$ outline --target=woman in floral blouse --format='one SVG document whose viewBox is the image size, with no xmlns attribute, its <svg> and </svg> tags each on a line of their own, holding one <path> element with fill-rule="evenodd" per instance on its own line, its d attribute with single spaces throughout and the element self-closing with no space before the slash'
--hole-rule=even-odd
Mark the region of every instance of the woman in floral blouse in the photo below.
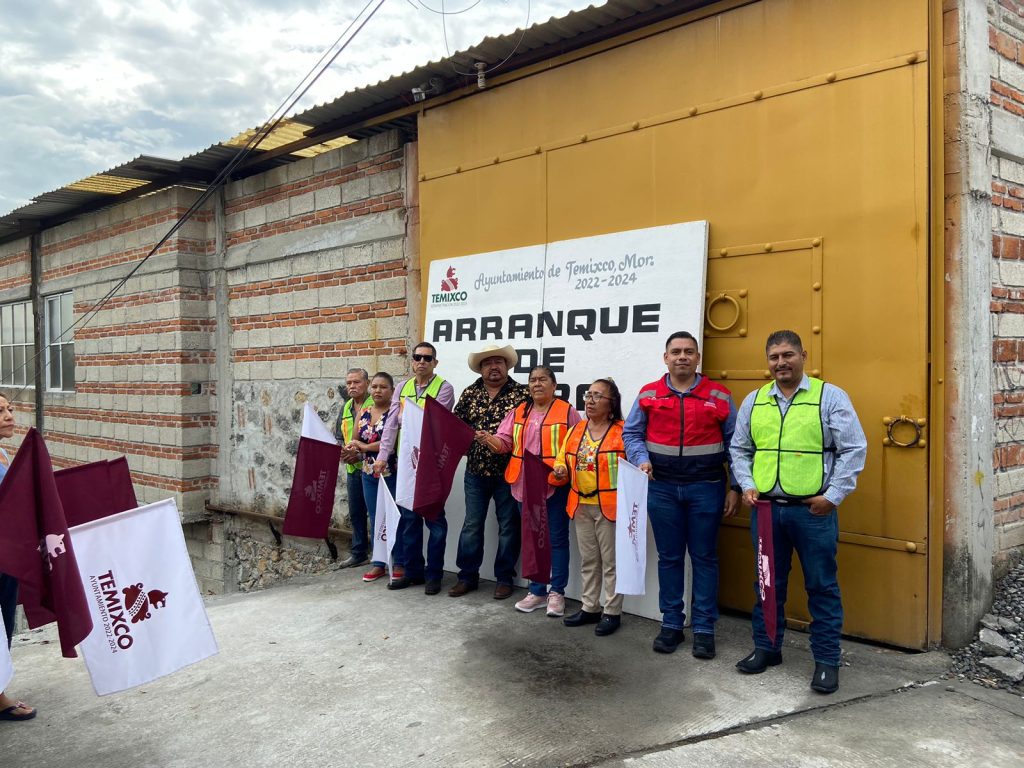
<svg viewBox="0 0 1024 768">
<path fill-rule="evenodd" d="M 375 520 L 379 482 L 383 480 L 394 497 L 396 486 L 397 457 L 392 455 L 381 473 L 376 475 L 373 468 L 378 456 L 380 441 L 388 416 L 394 391 L 394 380 L 388 373 L 378 372 L 373 377 L 370 384 L 369 393 L 372 399 L 372 405 L 362 410 L 357 419 L 356 434 L 353 444 L 363 454 L 362 477 L 364 495 L 370 519 L 372 531 L 376 531 Z M 401 523 L 396 533 L 392 556 L 394 567 L 393 578 L 401 578 L 404 574 L 405 559 L 401 547 Z M 372 561 L 370 570 L 363 575 L 363 582 L 374 582 L 386 575 L 386 564 L 379 561 Z"/>
</svg>

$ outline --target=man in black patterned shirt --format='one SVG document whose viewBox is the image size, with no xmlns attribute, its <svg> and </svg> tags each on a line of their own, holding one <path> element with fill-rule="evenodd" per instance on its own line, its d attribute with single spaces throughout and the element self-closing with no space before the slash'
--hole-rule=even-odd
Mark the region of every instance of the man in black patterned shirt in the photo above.
<svg viewBox="0 0 1024 768">
<path fill-rule="evenodd" d="M 459 568 L 458 581 L 449 591 L 449 596 L 458 597 L 478 589 L 479 571 L 483 558 L 485 523 L 490 500 L 494 500 L 499 534 L 494 570 L 497 583 L 494 599 L 505 599 L 513 593 L 512 583 L 521 545 L 520 514 L 504 476 L 509 454 L 494 454 L 485 443 L 486 434 L 496 431 L 506 414 L 528 398 L 528 388 L 510 379 L 507 372 L 518 363 L 517 352 L 510 346 L 499 348 L 492 345 L 468 356 L 469 368 L 482 376 L 463 391 L 453 413 L 477 431 L 477 437 L 468 454 L 465 476 L 465 519 L 459 541 L 457 563 Z"/>
</svg>

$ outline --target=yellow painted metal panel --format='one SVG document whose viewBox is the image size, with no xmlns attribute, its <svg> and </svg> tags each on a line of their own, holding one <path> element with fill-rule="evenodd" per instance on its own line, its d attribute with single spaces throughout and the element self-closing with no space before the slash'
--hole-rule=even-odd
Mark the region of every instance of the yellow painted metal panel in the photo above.
<svg viewBox="0 0 1024 768">
<path fill-rule="evenodd" d="M 923 51 L 927 46 L 926 0 L 889 3 L 764 1 L 428 112 L 420 127 L 420 166 L 430 179 L 422 185 L 423 260 L 690 220 L 710 220 L 708 287 L 711 319 L 726 331 L 706 327 L 705 368 L 723 374 L 738 399 L 764 381 L 763 341 L 768 331 L 787 325 L 801 333 L 812 356 L 808 367 L 847 390 L 854 400 L 869 440 L 868 463 L 856 493 L 841 507 L 843 577 L 848 632 L 916 648 L 927 640 L 927 557 L 922 553 L 938 545 L 928 533 L 928 424 L 923 425 L 924 448 L 885 446 L 885 417 L 928 418 L 928 83 Z M 722 603 L 750 610 L 751 557 L 748 533 L 727 525 L 722 539 Z M 786 81 L 816 76 L 812 83 Z"/>
<path fill-rule="evenodd" d="M 927 49 L 927 4 L 921 0 L 767 0 L 665 32 L 564 67 L 426 112 L 420 122 L 418 138 L 425 171 L 456 165 L 470 158 L 489 157 L 521 146 L 542 144 L 591 131 L 598 127 L 630 122 L 667 111 L 667 105 L 689 106 L 853 66 Z"/>
</svg>

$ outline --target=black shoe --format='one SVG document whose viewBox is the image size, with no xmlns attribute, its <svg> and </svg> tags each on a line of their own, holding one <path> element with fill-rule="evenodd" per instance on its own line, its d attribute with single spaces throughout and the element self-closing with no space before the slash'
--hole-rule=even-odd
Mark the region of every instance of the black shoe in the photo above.
<svg viewBox="0 0 1024 768">
<path fill-rule="evenodd" d="M 581 610 L 563 619 L 563 624 L 568 627 L 574 627 L 597 623 L 601 620 L 602 612 L 590 612 Z"/>
<path fill-rule="evenodd" d="M 660 632 L 653 642 L 653 650 L 656 652 L 669 654 L 674 653 L 679 644 L 683 642 L 685 638 L 685 634 L 683 630 L 663 627 Z"/>
<path fill-rule="evenodd" d="M 434 580 L 434 579 L 425 581 L 425 587 L 424 591 L 426 595 L 435 595 L 439 593 L 441 589 L 442 582 L 440 579 Z"/>
<path fill-rule="evenodd" d="M 405 576 L 394 580 L 388 583 L 387 589 L 392 590 L 399 590 L 407 588 L 414 585 L 421 585 L 425 583 L 424 577 L 409 577 Z"/>
<path fill-rule="evenodd" d="M 340 562 L 338 567 L 342 569 L 361 565 L 367 562 L 369 559 L 365 556 L 359 557 L 350 554 L 347 558 Z"/>
<path fill-rule="evenodd" d="M 811 689 L 824 694 L 830 694 L 835 692 L 839 688 L 838 677 L 838 667 L 816 662 L 813 676 L 810 685 Z"/>
<path fill-rule="evenodd" d="M 753 652 L 736 664 L 737 669 L 743 673 L 752 674 L 759 674 L 763 672 L 770 666 L 774 666 L 779 665 L 782 661 L 782 656 L 781 651 L 773 651 L 757 648 Z"/>
<path fill-rule="evenodd" d="M 695 633 L 693 637 L 692 653 L 693 657 L 700 659 L 713 659 L 716 654 L 714 634 L 706 633 Z"/>
<path fill-rule="evenodd" d="M 598 636 L 605 636 L 613 634 L 620 626 L 621 620 L 620 615 L 613 615 L 603 614 L 593 633 Z"/>
</svg>

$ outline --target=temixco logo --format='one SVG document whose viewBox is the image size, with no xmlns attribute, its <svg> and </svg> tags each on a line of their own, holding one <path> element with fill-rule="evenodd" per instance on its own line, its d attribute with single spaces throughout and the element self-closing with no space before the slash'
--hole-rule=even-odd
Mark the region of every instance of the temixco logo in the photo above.
<svg viewBox="0 0 1024 768">
<path fill-rule="evenodd" d="M 309 501 L 313 502 L 314 509 L 314 513 L 318 515 L 322 512 L 327 476 L 327 470 L 321 470 L 316 481 L 307 485 L 304 490 L 306 496 Z"/>
<path fill-rule="evenodd" d="M 434 304 L 459 304 L 465 302 L 468 298 L 468 293 L 464 290 L 458 290 L 459 280 L 456 276 L 456 269 L 450 265 L 440 283 L 440 293 L 431 293 L 431 302 Z"/>
<path fill-rule="evenodd" d="M 113 653 L 131 648 L 134 642 L 130 626 L 152 618 L 152 612 L 166 606 L 167 593 L 157 589 L 146 591 L 141 581 L 119 590 L 111 569 L 104 574 L 90 577 L 92 595 L 96 603 L 109 647 Z"/>
<path fill-rule="evenodd" d="M 630 511 L 627 526 L 627 530 L 634 554 L 635 561 L 639 564 L 640 560 L 638 532 L 638 527 L 639 507 L 638 503 L 634 502 Z"/>
</svg>

